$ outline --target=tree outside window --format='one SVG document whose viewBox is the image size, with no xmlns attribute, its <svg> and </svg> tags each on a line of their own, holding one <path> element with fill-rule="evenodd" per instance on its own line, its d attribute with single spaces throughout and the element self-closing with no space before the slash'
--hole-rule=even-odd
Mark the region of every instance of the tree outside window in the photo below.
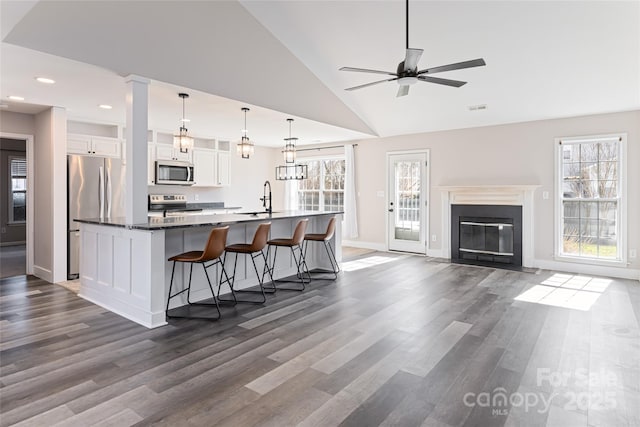
<svg viewBox="0 0 640 427">
<path fill-rule="evenodd" d="M 308 168 L 308 174 L 306 179 L 298 181 L 298 208 L 302 210 L 309 210 L 316 211 L 320 210 L 329 211 L 343 211 L 344 207 L 344 195 L 345 163 L 345 159 L 317 159 L 319 160 L 300 161 L 299 164 L 306 164 Z"/>
<path fill-rule="evenodd" d="M 562 228 L 561 254 L 566 256 L 614 260 L 622 259 L 620 244 L 621 228 L 621 175 L 621 137 L 573 141 L 569 140 L 560 142 L 561 182 L 561 200 L 562 210 L 561 214 Z"/>
</svg>

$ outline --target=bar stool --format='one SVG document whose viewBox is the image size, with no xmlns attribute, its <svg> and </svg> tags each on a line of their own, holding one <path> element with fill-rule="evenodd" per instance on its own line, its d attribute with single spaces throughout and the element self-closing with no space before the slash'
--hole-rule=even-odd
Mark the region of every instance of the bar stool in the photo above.
<svg viewBox="0 0 640 427">
<path fill-rule="evenodd" d="M 317 234 L 309 233 L 304 235 L 304 254 L 306 260 L 306 254 L 309 242 L 321 242 L 323 243 L 331 265 L 331 271 L 334 276 L 334 281 L 338 276 L 337 274 L 340 270 L 339 266 L 332 248 L 331 249 L 330 241 L 335 232 L 336 224 L 336 218 L 335 216 L 330 219 L 325 233 L 321 234 Z M 326 280 L 332 280 L 329 278 L 320 278 Z M 320 271 L 321 273 L 325 273 L 327 271 Z"/>
<path fill-rule="evenodd" d="M 208 274 L 207 269 L 219 263 L 222 269 L 218 283 L 218 290 L 223 282 L 229 282 L 229 278 L 226 273 L 221 257 L 225 247 L 229 226 L 212 229 L 209 236 L 207 243 L 203 251 L 191 251 L 176 255 L 167 260 L 173 261 L 173 265 L 169 290 L 166 308 L 166 316 L 169 318 L 199 318 L 213 320 L 218 320 L 221 316 L 219 305 Z M 214 318 L 205 316 L 169 315 L 169 308 L 170 300 L 187 291 L 187 301 L 188 305 L 196 305 L 213 306 L 217 309 L 218 316 Z M 196 262 L 203 266 L 204 272 L 210 289 L 212 294 L 213 303 L 190 302 L 190 292 L 193 266 Z M 190 265 L 189 280 L 186 288 L 174 294 L 171 294 L 176 262 L 189 263 Z M 225 275 L 225 280 L 222 279 Z"/>
<path fill-rule="evenodd" d="M 264 287 L 264 277 L 267 272 L 273 284 L 273 278 L 269 269 L 267 259 L 263 251 L 264 247 L 266 246 L 271 225 L 271 222 L 259 224 L 254 236 L 251 244 L 241 243 L 226 246 L 225 251 L 224 262 L 226 262 L 226 257 L 227 253 L 234 253 L 235 255 L 233 274 L 229 283 L 230 288 L 233 300 L 223 299 L 218 298 L 222 302 L 239 302 L 259 304 L 266 302 L 266 293 L 275 293 L 275 287 Z M 237 262 L 239 254 L 250 255 L 260 286 L 260 290 L 235 290 L 234 287 Z M 256 293 L 262 295 L 262 301 L 243 300 L 236 299 L 236 293 Z M 261 276 L 254 260 L 262 255 L 265 264 Z"/>
<path fill-rule="evenodd" d="M 305 284 L 310 282 L 311 278 L 306 262 L 302 246 L 306 229 L 308 223 L 308 219 L 301 219 L 296 226 L 292 238 L 280 238 L 267 241 L 268 247 L 267 255 L 268 255 L 272 246 L 274 247 L 274 257 L 271 269 L 272 274 L 275 267 L 277 252 L 278 247 L 287 247 L 291 248 L 292 253 L 297 269 L 297 278 L 300 280 L 301 288 L 294 288 L 276 287 L 275 282 L 292 282 L 289 280 L 278 280 L 274 281 L 274 287 L 277 289 L 303 291 L 305 288 Z M 296 255 L 296 249 L 299 253 L 299 259 Z M 309 278 L 305 280 L 304 274 Z"/>
</svg>

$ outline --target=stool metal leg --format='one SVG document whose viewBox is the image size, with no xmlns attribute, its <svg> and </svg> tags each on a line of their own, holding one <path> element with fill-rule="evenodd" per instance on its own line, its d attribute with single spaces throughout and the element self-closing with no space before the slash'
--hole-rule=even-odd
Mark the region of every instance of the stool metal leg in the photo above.
<svg viewBox="0 0 640 427">
<path fill-rule="evenodd" d="M 320 277 L 314 276 L 313 279 L 326 280 L 336 280 L 338 276 L 338 272 L 340 272 L 340 268 L 332 248 L 328 240 L 322 240 L 322 244 L 323 243 L 331 265 L 331 269 L 330 273 L 333 273 L 334 277 L 333 278 L 325 277 Z M 309 244 L 310 240 L 305 240 L 303 243 L 304 247 L 305 258 L 306 260 L 306 254 Z M 329 271 L 321 270 L 323 271 L 314 271 L 314 274 L 323 273 L 329 273 Z"/>
<path fill-rule="evenodd" d="M 189 280 L 186 288 L 171 295 L 172 286 L 175 270 L 176 261 L 175 260 L 173 265 L 168 300 L 167 298 L 166 315 L 167 318 L 197 318 L 211 320 L 218 320 L 221 316 L 219 305 L 208 274 L 207 268 L 215 264 L 215 262 L 207 267 L 202 261 L 202 264 L 209 288 L 212 294 L 213 303 L 190 302 L 190 290 L 192 277 L 193 263 L 190 263 L 190 267 Z M 188 305 L 215 306 L 218 314 L 215 318 L 200 316 L 179 316 L 169 314 L 169 310 L 170 300 L 187 291 L 187 301 Z"/>
<path fill-rule="evenodd" d="M 281 290 L 304 291 L 306 283 L 310 283 L 311 277 L 308 271 L 308 269 L 302 248 L 299 244 L 291 247 L 292 253 L 297 269 L 296 277 L 300 280 L 301 286 L 300 288 L 289 287 L 275 286 L 275 283 L 292 283 L 295 282 L 291 280 L 275 279 L 273 281 L 276 289 Z M 275 269 L 278 246 L 274 246 L 274 256 L 271 268 L 272 273 Z M 300 251 L 298 258 L 295 252 L 296 248 Z M 310 279 L 305 279 L 305 273 Z"/>
<path fill-rule="evenodd" d="M 264 304 L 266 301 L 266 293 L 274 293 L 276 288 L 264 287 L 264 268 L 262 276 L 260 274 L 254 259 L 262 255 L 264 259 L 264 253 L 261 251 L 252 254 L 248 254 L 251 258 L 252 263 L 258 279 L 260 290 L 255 290 L 243 289 L 237 290 L 234 288 L 236 271 L 237 265 L 238 253 L 235 253 L 234 268 L 233 274 L 229 282 L 232 294 L 235 302 L 255 304 Z M 263 298 L 257 301 L 236 299 L 235 293 L 241 293 L 260 294 Z M 227 299 L 221 299 L 221 301 L 232 301 Z"/>
<path fill-rule="evenodd" d="M 221 263 L 220 284 L 218 288 L 218 299 L 219 303 L 231 303 L 234 305 L 236 305 L 238 301 L 235 294 L 233 287 L 233 281 L 235 278 L 235 262 L 234 265 L 234 272 L 232 277 L 230 278 L 226 272 L 226 270 L 224 267 L 226 263 L 226 258 L 227 252 L 225 252 L 224 257 Z M 229 286 L 231 295 L 233 300 L 220 298 L 221 285 L 226 282 Z M 227 278 L 223 281 L 223 274 Z M 237 262 L 237 253 L 235 261 Z"/>
</svg>

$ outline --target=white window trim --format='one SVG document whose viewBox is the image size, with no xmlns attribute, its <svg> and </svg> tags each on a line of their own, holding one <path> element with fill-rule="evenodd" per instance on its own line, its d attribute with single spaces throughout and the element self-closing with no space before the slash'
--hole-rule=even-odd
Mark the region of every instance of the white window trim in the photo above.
<svg viewBox="0 0 640 427">
<path fill-rule="evenodd" d="M 555 185 L 556 193 L 554 214 L 554 259 L 558 261 L 585 264 L 609 266 L 619 266 L 628 264 L 627 247 L 627 236 L 628 232 L 627 223 L 627 133 L 622 133 L 554 138 L 555 166 Z M 589 142 L 600 139 L 614 139 L 620 139 L 620 169 L 618 173 L 620 178 L 619 227 L 618 239 L 620 258 L 615 260 L 572 256 L 562 254 L 562 234 L 563 230 L 562 215 L 563 187 L 562 178 L 562 155 L 561 142 L 572 143 Z"/>
<path fill-rule="evenodd" d="M 296 159 L 296 163 L 303 163 L 313 161 L 340 160 L 346 161 L 345 155 L 330 155 L 328 156 L 313 156 L 298 158 Z M 324 208 L 324 198 L 323 189 L 318 189 L 319 196 L 318 203 L 320 207 Z M 296 185 L 296 191 L 299 197 L 300 191 Z M 298 210 L 300 206 L 300 202 L 298 200 Z M 315 190 L 302 190 L 305 191 L 317 191 Z M 328 191 L 336 191 L 334 190 L 325 190 Z"/>
<path fill-rule="evenodd" d="M 8 189 L 7 198 L 8 213 L 7 226 L 22 226 L 26 224 L 26 219 L 22 221 L 18 221 L 14 220 L 13 192 L 12 181 L 13 176 L 11 172 L 11 166 L 12 160 L 17 159 L 24 159 L 26 163 L 26 152 L 25 156 L 9 155 L 8 158 Z M 28 204 L 27 198 L 28 194 L 28 189 L 24 190 L 25 196 L 25 200 Z M 28 174 L 24 176 L 28 180 Z M 27 188 L 28 186 L 28 181 L 27 183 Z"/>
</svg>

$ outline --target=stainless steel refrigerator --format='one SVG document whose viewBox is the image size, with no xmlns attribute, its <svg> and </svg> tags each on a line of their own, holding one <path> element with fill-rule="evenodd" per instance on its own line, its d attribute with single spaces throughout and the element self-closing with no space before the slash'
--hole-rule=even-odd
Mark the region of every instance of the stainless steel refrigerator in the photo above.
<svg viewBox="0 0 640 427">
<path fill-rule="evenodd" d="M 67 165 L 68 197 L 68 279 L 78 278 L 79 272 L 79 253 L 80 241 L 79 224 L 74 220 L 81 218 L 113 218 L 125 216 L 124 204 L 125 168 L 120 159 L 116 159 L 73 155 L 68 155 Z"/>
</svg>

